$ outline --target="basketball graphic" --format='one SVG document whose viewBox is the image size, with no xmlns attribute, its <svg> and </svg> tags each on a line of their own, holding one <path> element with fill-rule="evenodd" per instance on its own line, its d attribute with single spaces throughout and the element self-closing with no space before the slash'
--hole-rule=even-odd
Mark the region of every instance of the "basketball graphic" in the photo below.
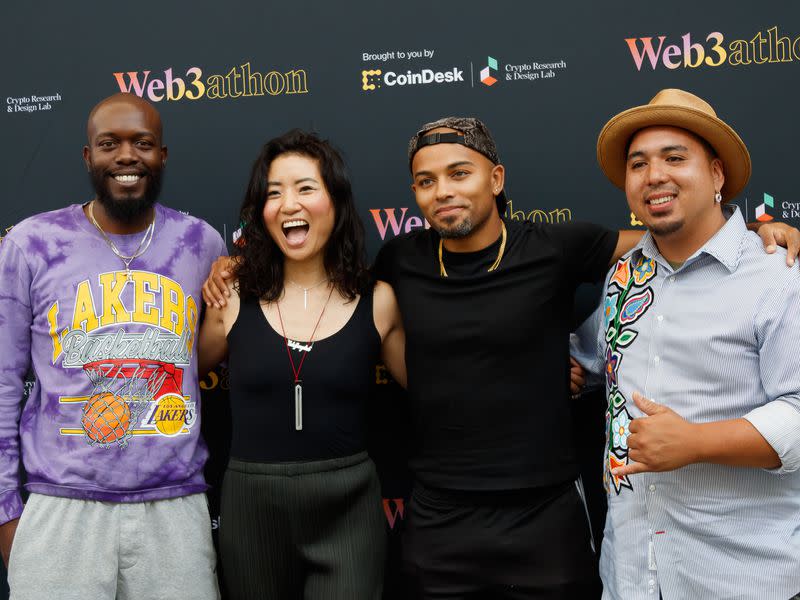
<svg viewBox="0 0 800 600">
<path fill-rule="evenodd" d="M 84 430 L 90 440 L 103 444 L 108 444 L 122 440 L 130 426 L 130 409 L 127 403 L 110 392 L 105 392 L 93 395 L 85 405 L 81 422 Z"/>
<path fill-rule="evenodd" d="M 133 436 L 150 436 L 171 437 L 189 433 L 197 418 L 196 404 L 182 394 L 182 381 L 183 371 L 175 365 L 155 360 L 131 359 L 103 359 L 84 364 L 83 368 L 92 386 L 91 391 L 84 396 L 61 396 L 59 402 L 84 403 L 79 428 L 61 428 L 61 435 L 81 435 L 90 446 L 126 448 Z"/>
</svg>

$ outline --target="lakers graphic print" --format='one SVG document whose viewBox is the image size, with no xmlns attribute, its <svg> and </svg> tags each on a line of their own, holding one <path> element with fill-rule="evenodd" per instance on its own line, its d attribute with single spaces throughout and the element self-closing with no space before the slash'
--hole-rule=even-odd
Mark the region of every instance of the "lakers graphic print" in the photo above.
<svg viewBox="0 0 800 600">
<path fill-rule="evenodd" d="M 183 391 L 184 368 L 190 363 L 198 314 L 196 302 L 171 278 L 144 271 L 132 271 L 129 278 L 124 271 L 99 274 L 99 298 L 94 298 L 88 279 L 76 285 L 74 309 L 67 322 L 62 322 L 58 302 L 53 303 L 48 315 L 53 351 L 53 365 L 59 360 L 64 368 L 81 369 L 86 377 L 86 394 L 77 396 L 59 396 L 59 405 L 75 408 L 75 427 L 62 427 L 58 432 L 63 436 L 82 436 L 89 446 L 126 448 L 134 437 L 143 436 L 170 438 L 190 433 L 197 417 L 196 402 Z"/>
</svg>

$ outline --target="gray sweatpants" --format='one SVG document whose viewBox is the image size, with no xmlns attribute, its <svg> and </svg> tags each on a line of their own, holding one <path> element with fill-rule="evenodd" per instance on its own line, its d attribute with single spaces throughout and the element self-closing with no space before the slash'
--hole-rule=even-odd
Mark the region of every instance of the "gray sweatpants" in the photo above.
<svg viewBox="0 0 800 600">
<path fill-rule="evenodd" d="M 209 514 L 204 494 L 141 503 L 112 503 L 32 494 L 26 504 L 13 542 L 9 563 L 9 582 L 12 600 L 40 600 L 50 598 L 62 600 L 217 600 L 219 596 Z"/>
</svg>

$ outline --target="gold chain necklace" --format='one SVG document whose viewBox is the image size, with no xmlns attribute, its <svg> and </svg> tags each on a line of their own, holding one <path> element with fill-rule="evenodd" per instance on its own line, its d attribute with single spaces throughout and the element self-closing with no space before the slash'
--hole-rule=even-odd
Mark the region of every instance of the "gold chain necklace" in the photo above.
<svg viewBox="0 0 800 600">
<path fill-rule="evenodd" d="M 148 249 L 153 237 L 156 212 L 154 208 L 153 218 L 147 228 L 144 235 L 137 248 L 132 255 L 126 255 L 122 254 L 115 244 L 104 231 L 94 217 L 92 208 L 94 200 L 88 204 L 88 214 L 91 221 L 115 255 L 122 260 L 125 266 L 127 282 L 132 280 L 132 274 L 130 268 L 130 264 L 134 259 L 139 257 Z"/>
<path fill-rule="evenodd" d="M 486 272 L 492 272 L 498 268 L 505 251 L 507 236 L 507 231 L 504 222 L 501 221 L 502 235 L 501 243 L 498 254 L 495 260 Z M 443 240 L 440 238 L 438 250 L 438 257 L 441 277 L 449 277 L 443 262 Z"/>
</svg>

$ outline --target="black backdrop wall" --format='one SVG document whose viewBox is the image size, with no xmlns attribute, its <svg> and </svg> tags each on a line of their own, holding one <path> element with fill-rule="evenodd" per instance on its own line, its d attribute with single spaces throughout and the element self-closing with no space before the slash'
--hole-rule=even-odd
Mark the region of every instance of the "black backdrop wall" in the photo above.
<svg viewBox="0 0 800 600">
<path fill-rule="evenodd" d="M 595 138 L 604 121 L 621 109 L 648 101 L 661 87 L 683 87 L 709 100 L 749 145 L 755 170 L 749 185 L 737 201 L 748 219 L 775 217 L 800 224 L 800 196 L 794 181 L 800 65 L 800 6 L 793 2 L 654 4 L 567 2 L 436 2 L 172 2 L 111 5 L 104 3 L 4 3 L 0 16 L 2 114 L 0 234 L 28 215 L 88 199 L 92 196 L 81 158 L 87 112 L 100 98 L 125 89 L 152 99 L 161 112 L 170 153 L 162 202 L 206 219 L 230 242 L 250 166 L 264 141 L 292 127 L 312 128 L 335 141 L 347 157 L 372 256 L 384 239 L 424 224 L 413 202 L 406 158 L 406 142 L 422 123 L 450 114 L 479 116 L 495 135 L 507 173 L 508 216 L 545 221 L 587 220 L 619 228 L 636 226 L 619 191 L 605 180 L 595 162 Z M 403 397 L 377 365 L 374 434 L 380 441 L 373 450 L 382 465 L 387 526 L 395 532 L 403 515 Z M 216 487 L 225 460 L 228 431 L 225 373 L 219 370 L 204 381 L 204 429 L 214 452 L 208 475 Z M 390 568 L 386 597 L 395 590 L 394 570 Z M 596 419 L 598 433 L 602 428 L 602 406 Z M 217 515 L 216 495 L 212 489 L 212 510 Z"/>
</svg>

